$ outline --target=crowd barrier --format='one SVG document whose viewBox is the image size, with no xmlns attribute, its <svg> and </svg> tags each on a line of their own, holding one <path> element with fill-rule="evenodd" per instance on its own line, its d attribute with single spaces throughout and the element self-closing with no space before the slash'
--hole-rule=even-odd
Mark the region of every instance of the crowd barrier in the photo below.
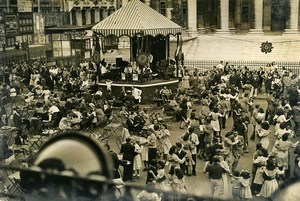
<svg viewBox="0 0 300 201">
<path fill-rule="evenodd" d="M 193 72 L 196 68 L 200 72 L 204 72 L 208 70 L 212 70 L 214 66 L 217 66 L 220 62 L 220 60 L 207 60 L 191 59 L 187 59 L 185 60 L 184 61 L 184 65 Z M 240 60 L 230 61 L 225 61 L 224 59 L 224 64 L 227 62 L 230 66 L 233 65 L 236 67 L 239 66 L 246 66 L 251 70 L 259 70 L 261 66 L 266 72 L 270 67 L 266 67 L 273 61 L 248 61 Z M 290 69 L 293 73 L 299 75 L 300 71 L 300 60 L 299 62 L 281 61 L 276 61 L 276 64 L 279 70 L 283 67 L 287 68 L 285 69 Z"/>
</svg>

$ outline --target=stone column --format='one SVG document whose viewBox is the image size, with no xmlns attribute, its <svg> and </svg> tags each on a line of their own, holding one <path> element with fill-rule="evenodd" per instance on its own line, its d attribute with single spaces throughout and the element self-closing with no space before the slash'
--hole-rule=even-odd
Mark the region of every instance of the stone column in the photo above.
<svg viewBox="0 0 300 201">
<path fill-rule="evenodd" d="M 76 25 L 78 26 L 82 26 L 83 25 L 82 22 L 82 10 L 78 9 L 77 11 L 76 9 Z"/>
<path fill-rule="evenodd" d="M 289 0 L 290 6 L 290 12 L 289 21 L 289 25 L 287 29 L 285 29 L 283 34 L 299 34 L 298 23 L 299 7 L 299 0 Z"/>
<path fill-rule="evenodd" d="M 95 15 L 95 23 L 100 22 L 100 9 L 99 8 L 95 8 L 95 13 L 94 11 Z"/>
<path fill-rule="evenodd" d="M 254 24 L 254 29 L 250 29 L 249 32 L 249 34 L 261 34 L 265 33 L 263 31 L 263 0 L 254 0 L 254 10 L 255 16 L 254 21 L 255 19 Z"/>
<path fill-rule="evenodd" d="M 229 25 L 229 0 L 220 0 L 220 12 L 221 24 L 221 28 L 216 30 L 216 33 L 214 34 L 230 34 Z"/>
<path fill-rule="evenodd" d="M 91 24 L 91 11 L 92 10 L 88 9 L 85 11 L 86 13 L 85 12 L 86 16 L 86 22 L 87 26 L 89 24 Z"/>
<path fill-rule="evenodd" d="M 169 20 L 170 19 L 172 18 L 172 13 L 171 12 L 173 9 L 173 1 L 172 0 L 168 0 L 167 2 L 166 9 L 166 16 Z"/>
<path fill-rule="evenodd" d="M 189 36 L 192 37 L 196 37 L 198 35 L 197 26 L 197 0 L 188 0 L 188 18 L 188 29 L 187 31 Z"/>
<path fill-rule="evenodd" d="M 73 12 L 71 10 L 69 13 L 70 25 L 73 25 L 73 17 L 72 16 Z"/>
</svg>

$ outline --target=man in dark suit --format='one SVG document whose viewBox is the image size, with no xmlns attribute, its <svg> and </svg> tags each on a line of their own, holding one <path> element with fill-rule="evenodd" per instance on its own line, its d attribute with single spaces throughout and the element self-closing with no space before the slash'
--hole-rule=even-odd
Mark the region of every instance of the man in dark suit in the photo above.
<svg viewBox="0 0 300 201">
<path fill-rule="evenodd" d="M 108 144 L 106 144 L 104 145 L 111 157 L 113 161 L 114 167 L 114 179 L 120 178 L 119 169 L 120 163 L 119 159 L 117 155 L 114 151 L 110 149 L 110 145 Z"/>
<path fill-rule="evenodd" d="M 259 72 L 258 70 L 259 82 L 259 92 L 261 92 L 262 87 L 265 75 L 265 72 L 261 66 Z"/>
<path fill-rule="evenodd" d="M 131 138 L 127 138 L 125 143 L 121 145 L 120 153 L 123 154 L 123 158 L 122 159 L 130 162 L 130 163 L 124 166 L 123 179 L 123 181 L 132 181 L 133 177 L 133 165 L 135 153 L 135 146 L 131 144 Z"/>
<path fill-rule="evenodd" d="M 178 157 L 181 159 L 183 159 L 185 156 L 186 158 L 187 152 L 183 150 L 183 146 L 180 142 L 176 142 L 176 146 L 178 150 L 177 153 Z M 186 172 L 186 164 L 184 163 L 182 164 L 180 164 L 180 169 L 184 172 Z"/>
</svg>

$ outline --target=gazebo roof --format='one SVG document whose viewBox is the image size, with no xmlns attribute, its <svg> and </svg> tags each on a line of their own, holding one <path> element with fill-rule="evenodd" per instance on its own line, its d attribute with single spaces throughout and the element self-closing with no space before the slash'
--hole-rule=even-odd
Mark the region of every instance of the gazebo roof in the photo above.
<svg viewBox="0 0 300 201">
<path fill-rule="evenodd" d="M 165 35 L 171 34 L 175 35 L 182 32 L 182 27 L 178 25 L 166 17 L 156 11 L 139 0 L 131 0 L 128 4 L 122 7 L 112 14 L 92 27 L 92 31 L 102 35 L 103 36 L 114 35 L 118 37 L 123 35 L 127 35 L 131 37 L 137 33 L 141 33 L 145 35 L 150 35 L 155 36 L 160 34 Z"/>
</svg>

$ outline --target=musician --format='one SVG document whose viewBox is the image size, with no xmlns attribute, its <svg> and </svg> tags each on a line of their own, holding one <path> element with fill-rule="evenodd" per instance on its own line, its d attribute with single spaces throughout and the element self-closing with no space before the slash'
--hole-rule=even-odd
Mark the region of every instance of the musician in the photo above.
<svg viewBox="0 0 300 201">
<path fill-rule="evenodd" d="M 144 77 L 145 79 L 150 80 L 152 79 L 152 70 L 149 65 L 146 65 L 146 68 L 144 70 Z"/>
<path fill-rule="evenodd" d="M 139 66 L 138 68 L 138 64 L 137 66 L 135 62 L 132 62 L 132 72 L 133 74 L 137 74 L 138 72 L 137 73 Z"/>
<path fill-rule="evenodd" d="M 131 64 L 128 64 L 124 69 L 124 71 L 126 78 L 127 81 L 132 81 L 132 76 L 133 70 Z"/>
</svg>

